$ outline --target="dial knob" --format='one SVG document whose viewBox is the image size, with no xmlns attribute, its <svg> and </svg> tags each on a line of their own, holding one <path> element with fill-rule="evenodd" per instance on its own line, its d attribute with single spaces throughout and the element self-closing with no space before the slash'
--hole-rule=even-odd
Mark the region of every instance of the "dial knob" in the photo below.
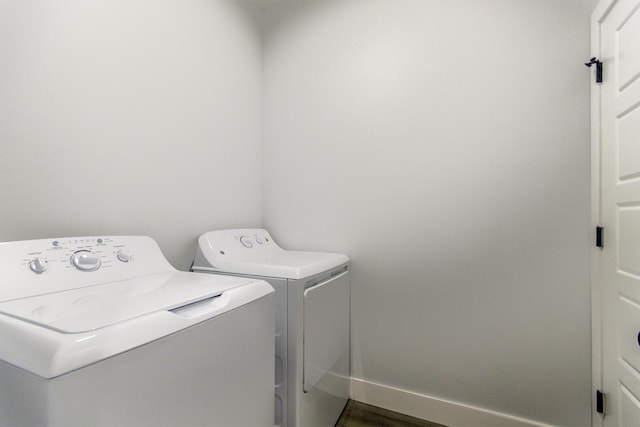
<svg viewBox="0 0 640 427">
<path fill-rule="evenodd" d="M 35 258 L 29 262 L 29 268 L 34 272 L 38 274 L 42 273 L 48 269 L 48 261 L 44 259 L 37 257 Z"/>
<path fill-rule="evenodd" d="M 245 235 L 244 235 L 239 238 L 239 239 L 242 244 L 243 245 L 248 248 L 252 248 L 253 247 L 253 243 L 250 237 Z"/>
<path fill-rule="evenodd" d="M 77 269 L 83 271 L 94 271 L 101 267 L 101 262 L 100 258 L 94 256 L 90 251 L 85 250 L 81 250 L 76 252 L 72 255 L 70 260 L 72 265 Z"/>
<path fill-rule="evenodd" d="M 118 251 L 116 255 L 117 259 L 122 262 L 129 262 L 131 258 L 132 257 L 128 254 L 122 251 Z"/>
</svg>

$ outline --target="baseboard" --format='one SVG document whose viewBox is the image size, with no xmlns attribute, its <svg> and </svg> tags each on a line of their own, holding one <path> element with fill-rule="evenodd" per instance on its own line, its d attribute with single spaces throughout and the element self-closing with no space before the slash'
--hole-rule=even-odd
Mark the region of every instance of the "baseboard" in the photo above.
<svg viewBox="0 0 640 427">
<path fill-rule="evenodd" d="M 549 425 L 481 408 L 444 400 L 400 389 L 355 378 L 351 378 L 351 398 L 357 401 L 433 422 L 453 427 L 550 427 Z"/>
</svg>

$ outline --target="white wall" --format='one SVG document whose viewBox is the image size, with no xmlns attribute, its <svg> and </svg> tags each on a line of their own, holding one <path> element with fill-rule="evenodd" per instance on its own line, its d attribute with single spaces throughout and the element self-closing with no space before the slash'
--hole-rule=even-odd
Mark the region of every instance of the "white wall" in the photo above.
<svg viewBox="0 0 640 427">
<path fill-rule="evenodd" d="M 0 0 L 0 241 L 72 235 L 147 234 L 157 239 L 173 265 L 186 270 L 192 261 L 197 235 L 211 229 L 242 225 L 258 227 L 261 223 L 261 47 L 254 7 L 235 0 Z"/>
<path fill-rule="evenodd" d="M 590 2 L 539 0 L 326 0 L 282 3 L 265 13 L 265 135 L 264 224 L 284 247 L 347 252 L 353 260 L 352 307 L 353 375 L 360 379 L 553 425 L 582 426 L 590 424 L 590 343 L 588 255 L 591 233 L 589 226 L 589 72 L 582 64 L 588 56 Z"/>
</svg>

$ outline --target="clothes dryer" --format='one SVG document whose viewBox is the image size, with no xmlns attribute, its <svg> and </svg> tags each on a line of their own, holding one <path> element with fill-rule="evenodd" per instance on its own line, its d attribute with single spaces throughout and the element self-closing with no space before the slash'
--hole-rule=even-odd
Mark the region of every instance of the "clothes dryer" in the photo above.
<svg viewBox="0 0 640 427">
<path fill-rule="evenodd" d="M 273 417 L 273 318 L 274 290 L 267 282 L 253 279 L 179 272 L 166 261 L 155 241 L 147 237 L 94 236 L 0 243 L 0 426 L 83 426 L 271 426 Z"/>
<path fill-rule="evenodd" d="M 282 250 L 265 229 L 233 229 L 207 232 L 199 238 L 192 271 L 239 276 L 268 281 L 276 291 L 275 370 L 275 410 L 274 425 L 293 427 L 334 426 L 349 398 L 350 354 L 350 276 L 348 256 L 342 254 Z"/>
</svg>

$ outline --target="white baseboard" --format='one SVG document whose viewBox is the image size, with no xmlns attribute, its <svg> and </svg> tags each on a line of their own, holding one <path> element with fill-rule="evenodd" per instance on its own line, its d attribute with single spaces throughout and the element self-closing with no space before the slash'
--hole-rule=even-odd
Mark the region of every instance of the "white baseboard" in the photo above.
<svg viewBox="0 0 640 427">
<path fill-rule="evenodd" d="M 549 425 L 481 408 L 444 400 L 400 389 L 355 378 L 351 378 L 351 398 L 357 401 L 433 422 L 442 424 L 452 427 L 550 427 Z"/>
</svg>

